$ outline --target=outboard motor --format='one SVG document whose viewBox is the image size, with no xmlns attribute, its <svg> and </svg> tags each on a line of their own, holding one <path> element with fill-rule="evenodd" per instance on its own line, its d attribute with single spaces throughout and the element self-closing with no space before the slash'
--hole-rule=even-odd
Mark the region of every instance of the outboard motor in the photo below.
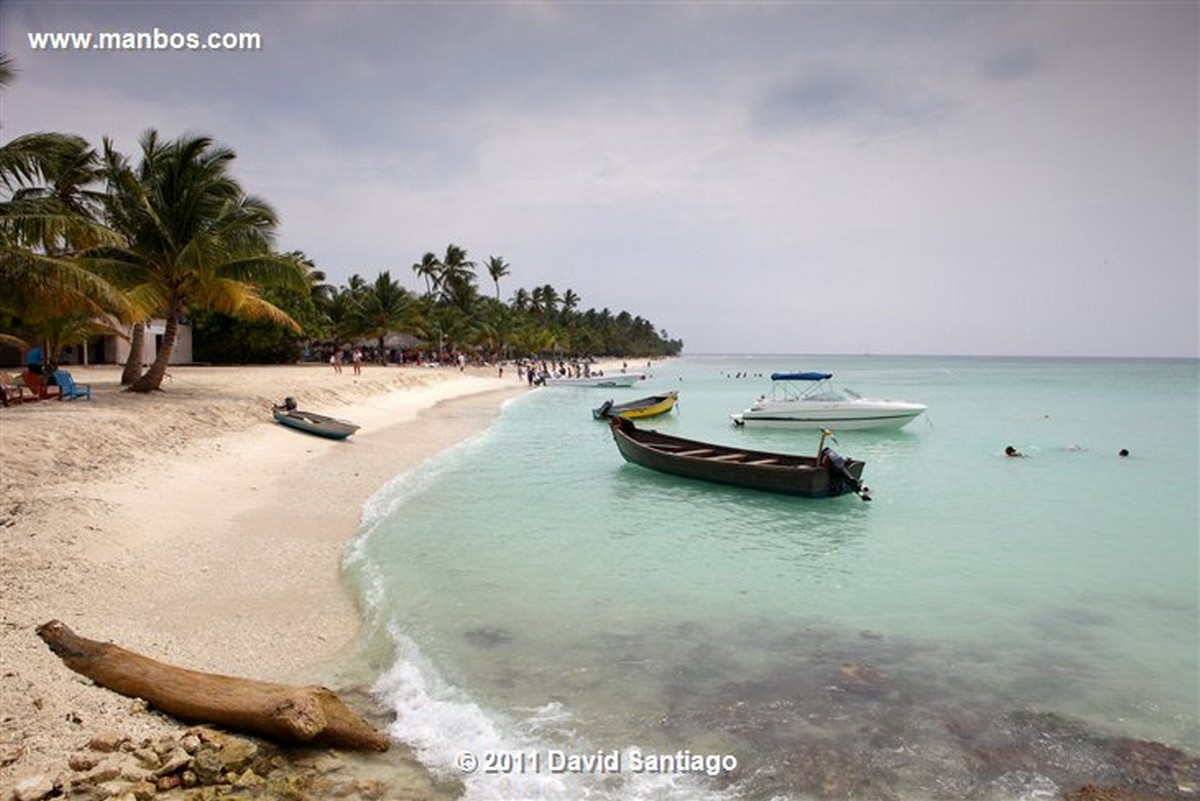
<svg viewBox="0 0 1200 801">
<path fill-rule="evenodd" d="M 293 396 L 289 396 L 284 398 L 283 407 L 288 411 L 294 411 L 299 407 L 296 400 Z"/>
<path fill-rule="evenodd" d="M 833 474 L 833 478 L 840 484 L 850 488 L 864 501 L 871 501 L 869 489 L 853 476 L 848 467 L 845 459 L 830 448 L 826 447 L 821 450 L 821 460 L 828 465 Z"/>
<path fill-rule="evenodd" d="M 610 417 L 609 412 L 613 405 L 613 399 L 606 400 L 599 408 L 598 411 L 600 417 Z"/>
</svg>

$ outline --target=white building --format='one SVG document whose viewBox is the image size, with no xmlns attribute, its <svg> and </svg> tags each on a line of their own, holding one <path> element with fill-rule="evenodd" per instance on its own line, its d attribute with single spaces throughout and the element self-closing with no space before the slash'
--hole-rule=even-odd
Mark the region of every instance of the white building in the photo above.
<svg viewBox="0 0 1200 801">
<path fill-rule="evenodd" d="M 126 337 L 110 336 L 97 337 L 84 345 L 68 348 L 74 362 L 82 364 L 124 364 L 131 350 L 131 343 L 128 333 Z M 143 329 L 143 361 L 146 366 L 154 361 L 160 348 L 165 331 L 166 319 L 158 318 L 150 321 Z M 170 364 L 184 364 L 193 362 L 193 348 L 192 329 L 189 322 L 181 321 L 177 329 L 175 342 L 170 360 Z"/>
</svg>

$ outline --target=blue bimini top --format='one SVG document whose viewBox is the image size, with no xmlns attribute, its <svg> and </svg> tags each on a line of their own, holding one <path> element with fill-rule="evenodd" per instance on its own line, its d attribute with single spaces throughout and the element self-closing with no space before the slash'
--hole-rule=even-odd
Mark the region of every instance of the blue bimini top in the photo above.
<svg viewBox="0 0 1200 801">
<path fill-rule="evenodd" d="M 819 381 L 832 378 L 832 374 L 815 372 L 797 372 L 793 373 L 772 373 L 770 377 L 772 381 Z"/>
</svg>

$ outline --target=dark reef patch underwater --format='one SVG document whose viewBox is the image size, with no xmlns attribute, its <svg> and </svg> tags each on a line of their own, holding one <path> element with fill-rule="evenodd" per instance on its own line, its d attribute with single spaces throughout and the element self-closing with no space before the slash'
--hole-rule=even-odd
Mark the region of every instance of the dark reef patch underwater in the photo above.
<svg viewBox="0 0 1200 801">
<path fill-rule="evenodd" d="M 1093 724 L 1039 709 L 1029 696 L 1054 691 L 1058 681 L 1048 655 L 1030 656 L 1028 674 L 1004 676 L 994 685 L 958 668 L 986 655 L 937 647 L 867 631 L 838 633 L 814 623 L 783 636 L 767 636 L 771 624 L 743 629 L 741 636 L 692 621 L 669 629 L 626 634 L 611 633 L 590 645 L 574 644 L 563 650 L 576 654 L 580 664 L 556 676 L 536 678 L 547 697 L 577 706 L 584 691 L 604 690 L 605 682 L 622 683 L 643 697 L 638 721 L 629 720 L 627 708 L 613 727 L 640 729 L 638 740 L 663 751 L 685 748 L 694 753 L 730 753 L 738 755 L 737 775 L 715 779 L 718 788 L 734 784 L 745 799 L 799 798 L 893 801 L 916 798 L 953 801 L 1067 798 L 1082 801 L 1182 801 L 1200 798 L 1200 758 L 1173 746 L 1104 732 Z M 493 690 L 503 697 L 524 682 L 506 664 L 505 647 L 520 646 L 512 632 L 464 632 L 465 639 L 495 656 Z M 597 708 L 580 712 L 597 731 L 610 728 L 600 718 L 617 713 Z M 596 671 L 596 664 L 620 665 L 617 670 Z"/>
</svg>

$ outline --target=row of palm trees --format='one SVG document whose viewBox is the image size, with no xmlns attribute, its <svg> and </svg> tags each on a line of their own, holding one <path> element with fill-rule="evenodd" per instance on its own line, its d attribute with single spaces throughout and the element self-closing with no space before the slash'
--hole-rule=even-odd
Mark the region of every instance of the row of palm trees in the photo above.
<svg viewBox="0 0 1200 801">
<path fill-rule="evenodd" d="M 0 342 L 25 348 L 30 342 L 47 343 L 49 352 L 102 335 L 133 331 L 123 380 L 133 391 L 148 392 L 161 387 L 183 317 L 203 312 L 233 321 L 263 321 L 296 339 L 325 340 L 334 346 L 368 337 L 382 342 L 389 332 L 406 332 L 443 347 L 484 349 L 493 354 L 564 352 L 635 355 L 677 352 L 682 343 L 671 343 L 644 320 L 606 311 L 576 314 L 579 298 L 570 290 L 560 296 L 550 285 L 516 292 L 510 305 L 500 301 L 500 282 L 512 269 L 502 257 L 492 256 L 483 264 L 495 287 L 494 299 L 478 292 L 477 266 L 460 246 L 450 244 L 442 257 L 428 252 L 412 269 L 425 284 L 425 294 L 410 293 L 385 271 L 370 283 L 355 274 L 346 287 L 334 288 L 302 253 L 279 254 L 273 249 L 279 219 L 268 203 L 246 192 L 230 171 L 236 154 L 205 136 L 188 135 L 169 141 L 151 129 L 140 137 L 136 164 L 105 138 L 99 152 L 77 135 L 53 133 L 29 134 L 0 146 Z M 143 327 L 153 318 L 165 319 L 165 331 L 152 363 L 143 375 Z M 12 79 L 12 61 L 0 54 L 0 86 Z"/>
<path fill-rule="evenodd" d="M 550 284 L 515 291 L 508 303 L 501 301 L 501 279 L 511 274 L 511 266 L 502 256 L 491 256 L 482 264 L 495 289 L 491 295 L 479 291 L 479 265 L 469 259 L 466 249 L 451 243 L 442 256 L 430 251 L 411 267 L 425 291 L 411 293 L 388 271 L 380 271 L 372 282 L 355 273 L 346 286 L 332 287 L 302 252 L 289 255 L 308 269 L 310 290 L 305 296 L 275 288 L 266 295 L 294 318 L 305 321 L 305 340 L 297 339 L 292 352 L 279 352 L 276 340 L 260 340 L 267 349 L 256 354 L 256 359 L 294 360 L 304 340 L 333 348 L 365 341 L 374 341 L 380 354 L 386 353 L 385 341 L 391 333 L 405 333 L 423 342 L 425 351 L 470 351 L 490 360 L 539 355 L 590 355 L 635 356 L 678 354 L 682 347 L 641 317 L 604 310 L 577 311 L 582 299 L 570 288 L 561 294 Z M 223 340 L 238 340 L 237 327 L 247 330 L 251 327 L 228 319 L 215 328 Z M 200 317 L 196 337 L 202 340 L 211 321 Z M 239 345 L 232 359 L 245 361 L 247 351 Z"/>
</svg>

